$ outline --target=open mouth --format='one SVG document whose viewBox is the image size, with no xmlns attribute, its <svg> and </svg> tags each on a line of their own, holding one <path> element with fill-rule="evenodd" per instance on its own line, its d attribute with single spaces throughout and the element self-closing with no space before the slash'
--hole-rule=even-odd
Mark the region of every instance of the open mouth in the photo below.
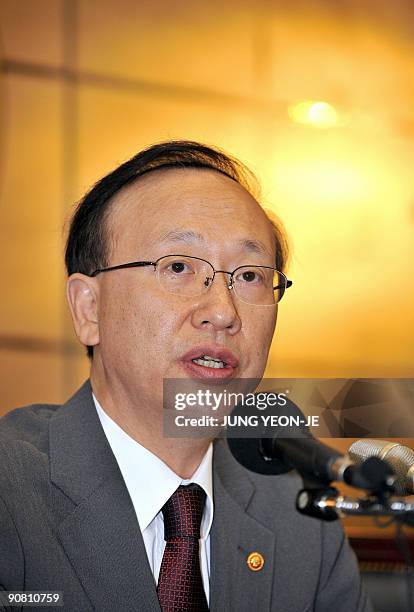
<svg viewBox="0 0 414 612">
<path fill-rule="evenodd" d="M 182 364 L 191 377 L 205 379 L 222 379 L 231 378 L 235 376 L 238 370 L 239 362 L 236 356 L 228 349 L 224 347 L 206 345 L 195 347 L 186 353 L 181 359 Z"/>
<path fill-rule="evenodd" d="M 198 365 L 205 367 L 217 369 L 221 369 L 226 367 L 227 363 L 221 360 L 215 358 L 208 355 L 204 355 L 199 358 L 192 359 L 192 362 Z"/>
</svg>

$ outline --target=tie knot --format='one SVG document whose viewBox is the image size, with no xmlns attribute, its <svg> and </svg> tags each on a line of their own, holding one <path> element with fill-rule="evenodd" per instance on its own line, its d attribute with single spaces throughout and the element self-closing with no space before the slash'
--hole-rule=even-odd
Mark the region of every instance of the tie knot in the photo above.
<svg viewBox="0 0 414 612">
<path fill-rule="evenodd" d="M 164 518 L 164 538 L 167 541 L 173 538 L 185 537 L 200 538 L 200 529 L 206 495 L 203 489 L 198 484 L 193 484 L 186 486 L 180 485 L 163 507 L 162 511 Z"/>
</svg>

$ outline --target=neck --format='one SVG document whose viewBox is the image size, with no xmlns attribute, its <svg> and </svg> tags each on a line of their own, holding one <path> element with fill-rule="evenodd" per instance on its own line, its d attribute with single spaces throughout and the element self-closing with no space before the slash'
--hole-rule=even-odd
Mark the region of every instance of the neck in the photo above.
<svg viewBox="0 0 414 612">
<path fill-rule="evenodd" d="M 106 414 L 131 437 L 162 460 L 172 470 L 183 479 L 191 478 L 201 462 L 211 442 L 211 438 L 168 438 L 164 436 L 162 418 L 162 406 L 150 408 L 146 402 L 136 401 L 134 394 L 128 394 L 121 385 L 117 385 L 113 380 L 109 386 L 106 379 L 98 375 L 96 368 L 92 367 L 90 379 L 94 394 Z M 131 402 L 131 395 L 135 398 Z"/>
</svg>

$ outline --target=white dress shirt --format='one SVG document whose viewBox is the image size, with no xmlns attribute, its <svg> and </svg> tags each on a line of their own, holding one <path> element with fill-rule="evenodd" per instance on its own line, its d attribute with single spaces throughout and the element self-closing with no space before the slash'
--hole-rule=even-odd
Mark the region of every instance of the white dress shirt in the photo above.
<svg viewBox="0 0 414 612">
<path fill-rule="evenodd" d="M 213 448 L 211 443 L 198 468 L 190 480 L 183 479 L 174 472 L 159 458 L 132 438 L 116 423 L 108 416 L 93 393 L 93 398 L 99 418 L 108 441 L 114 454 L 131 498 L 142 534 L 148 558 L 156 582 L 157 584 L 162 559 L 165 547 L 164 532 L 164 522 L 161 510 L 164 505 L 179 486 L 196 483 L 203 488 L 206 494 L 206 501 L 200 531 L 200 568 L 207 601 L 209 600 L 210 554 L 210 532 L 213 516 L 212 455 Z"/>
</svg>

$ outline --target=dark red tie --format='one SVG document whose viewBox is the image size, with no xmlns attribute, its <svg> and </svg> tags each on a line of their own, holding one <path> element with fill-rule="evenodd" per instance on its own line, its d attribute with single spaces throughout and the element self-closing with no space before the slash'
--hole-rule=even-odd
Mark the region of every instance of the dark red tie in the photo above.
<svg viewBox="0 0 414 612">
<path fill-rule="evenodd" d="M 209 611 L 201 576 L 199 554 L 199 547 L 200 529 L 206 495 L 203 489 L 197 483 L 186 486 L 180 486 L 162 508 L 164 519 L 164 537 L 166 544 L 160 570 L 157 591 L 162 612 L 202 612 Z"/>
</svg>

